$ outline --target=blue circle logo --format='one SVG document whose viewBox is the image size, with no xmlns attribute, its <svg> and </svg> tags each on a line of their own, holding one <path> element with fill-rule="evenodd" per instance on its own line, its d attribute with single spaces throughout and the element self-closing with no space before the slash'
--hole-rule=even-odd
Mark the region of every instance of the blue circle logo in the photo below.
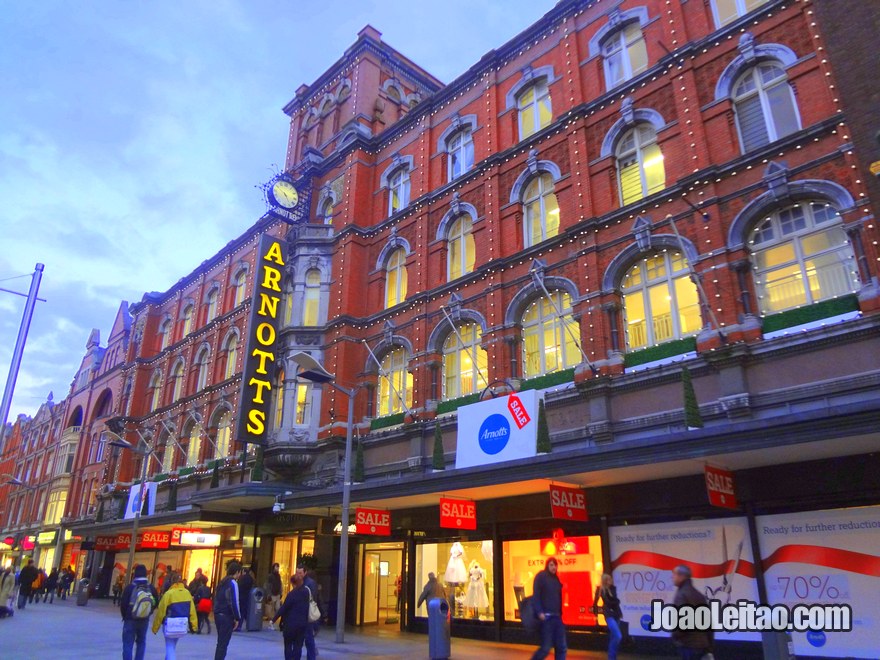
<svg viewBox="0 0 880 660">
<path fill-rule="evenodd" d="M 640 624 L 643 629 L 650 632 L 652 620 L 652 616 L 649 614 L 644 614 L 640 619 Z"/>
<path fill-rule="evenodd" d="M 824 632 L 820 631 L 807 631 L 806 637 L 809 643 L 813 646 L 817 648 L 824 646 L 826 642 L 826 636 Z"/>
<path fill-rule="evenodd" d="M 500 414 L 494 414 L 486 418 L 480 428 L 479 435 L 479 444 L 484 453 L 491 455 L 497 454 L 505 448 L 509 441 L 511 432 L 509 423 L 504 415 Z"/>
</svg>

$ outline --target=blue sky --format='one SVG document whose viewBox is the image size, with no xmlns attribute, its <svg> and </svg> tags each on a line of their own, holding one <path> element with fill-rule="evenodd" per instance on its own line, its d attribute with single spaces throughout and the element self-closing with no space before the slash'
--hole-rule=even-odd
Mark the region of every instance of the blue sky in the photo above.
<svg viewBox="0 0 880 660">
<path fill-rule="evenodd" d="M 258 186 L 284 161 L 288 122 L 281 109 L 301 83 L 310 83 L 339 57 L 368 22 L 382 32 L 384 40 L 443 81 L 449 82 L 486 54 L 538 19 L 553 6 L 552 0 L 476 2 L 457 0 L 429 3 L 396 0 L 318 3 L 274 0 L 24 2 L 4 3 L 0 34 L 0 281 L 0 287 L 26 292 L 30 279 L 6 279 L 31 273 L 37 261 L 46 265 L 40 296 L 48 302 L 38 303 L 9 419 L 21 413 L 33 414 L 51 390 L 57 402 L 67 395 L 92 327 L 99 329 L 104 343 L 121 300 L 139 301 L 145 291 L 165 290 L 253 223 L 266 209 Z M 0 384 L 5 382 L 25 300 L 0 291 Z"/>
</svg>

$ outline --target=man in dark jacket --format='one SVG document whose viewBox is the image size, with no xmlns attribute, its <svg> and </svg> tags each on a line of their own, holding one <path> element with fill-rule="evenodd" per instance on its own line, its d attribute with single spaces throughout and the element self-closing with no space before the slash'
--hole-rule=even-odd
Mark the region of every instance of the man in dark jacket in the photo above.
<svg viewBox="0 0 880 660">
<path fill-rule="evenodd" d="M 33 589 L 33 582 L 37 579 L 38 572 L 34 564 L 33 560 L 29 560 L 26 566 L 22 568 L 19 574 L 19 583 L 20 587 L 17 606 L 19 610 L 24 609 L 29 598 L 31 597 Z"/>
<path fill-rule="evenodd" d="M 306 566 L 302 564 L 298 564 L 296 571 L 296 575 L 302 579 L 303 586 L 306 587 L 311 595 L 311 599 L 317 603 L 320 610 L 323 614 L 324 609 L 319 599 L 319 594 L 317 585 L 314 579 L 310 576 Z M 307 626 L 304 642 L 306 650 L 307 660 L 316 660 L 317 654 L 315 639 L 320 621 L 315 621 Z"/>
<path fill-rule="evenodd" d="M 238 561 L 232 560 L 227 563 L 227 575 L 220 581 L 215 591 L 213 606 L 215 623 L 218 637 L 215 652 L 215 660 L 224 660 L 235 624 L 239 622 L 242 617 L 239 607 L 239 596 L 237 580 L 241 574 L 242 567 Z"/>
<path fill-rule="evenodd" d="M 428 603 L 431 599 L 438 598 L 444 600 L 447 598 L 446 592 L 444 587 L 437 579 L 433 572 L 428 572 L 428 580 L 425 584 L 423 589 L 417 601 L 417 610 L 420 608 L 423 602 Z"/>
<path fill-rule="evenodd" d="M 712 637 L 710 631 L 686 630 L 688 631 L 676 630 L 672 632 L 672 640 L 679 649 L 682 660 L 698 660 L 711 650 L 712 644 Z M 678 608 L 684 605 L 696 606 L 708 604 L 706 598 L 693 585 L 691 580 L 692 574 L 689 567 L 681 565 L 673 569 L 673 583 L 677 588 L 674 598 L 674 605 Z"/>
<path fill-rule="evenodd" d="M 123 660 L 132 660 L 132 647 L 135 647 L 135 660 L 143 660 L 145 655 L 146 637 L 149 624 L 149 617 L 138 619 L 133 618 L 131 610 L 131 600 L 134 590 L 138 588 L 148 588 L 153 599 L 153 610 L 158 603 L 159 596 L 155 588 L 148 582 L 146 565 L 135 565 L 133 581 L 123 589 L 120 601 L 120 609 L 123 621 L 122 642 L 123 647 L 122 652 Z"/>
<path fill-rule="evenodd" d="M 250 567 L 243 567 L 241 575 L 238 579 L 239 601 L 239 606 L 241 618 L 235 630 L 240 632 L 247 621 L 250 608 L 250 593 L 255 583 Z"/>
<path fill-rule="evenodd" d="M 273 618 L 273 623 L 281 618 L 283 629 L 284 651 L 285 660 L 292 660 L 296 658 L 301 658 L 301 652 L 307 633 L 312 628 L 308 619 L 309 603 L 309 595 L 304 585 L 301 574 L 297 572 L 291 579 L 292 590 L 287 594 L 286 599 Z"/>
<path fill-rule="evenodd" d="M 567 649 L 566 632 L 562 617 L 562 590 L 563 586 L 557 574 L 558 568 L 557 560 L 551 557 L 547 561 L 544 569 L 536 575 L 533 585 L 533 594 L 534 610 L 541 622 L 541 645 L 532 656 L 532 660 L 541 660 L 545 659 L 553 647 L 555 660 L 565 660 Z"/>
</svg>

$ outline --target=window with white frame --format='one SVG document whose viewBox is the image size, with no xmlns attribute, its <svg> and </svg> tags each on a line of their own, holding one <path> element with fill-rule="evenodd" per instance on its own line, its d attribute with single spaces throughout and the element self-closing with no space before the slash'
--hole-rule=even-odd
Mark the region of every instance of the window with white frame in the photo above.
<svg viewBox="0 0 880 660">
<path fill-rule="evenodd" d="M 760 310 L 764 314 L 776 312 L 818 302 L 857 291 L 859 287 L 858 269 L 852 246 L 843 228 L 841 217 L 834 207 L 825 203 L 814 201 L 796 204 L 773 213 L 759 222 L 750 233 L 748 240 Z"/>
<path fill-rule="evenodd" d="M 181 338 L 185 337 L 191 333 L 193 324 L 193 316 L 194 310 L 191 304 L 185 307 L 182 314 L 182 319 L 183 321 Z"/>
<path fill-rule="evenodd" d="M 715 21 L 717 27 L 721 27 L 741 17 L 766 3 L 769 0 L 712 0 L 712 4 Z"/>
<path fill-rule="evenodd" d="M 304 287 L 303 316 L 302 326 L 315 326 L 319 324 L 320 288 L 321 282 L 321 275 L 319 269 L 309 269 L 306 273 Z"/>
<path fill-rule="evenodd" d="M 528 378 L 566 369 L 574 366 L 581 362 L 581 355 L 578 345 L 580 333 L 579 323 L 575 321 L 572 315 L 571 300 L 568 293 L 557 290 L 550 292 L 550 299 L 543 296 L 535 300 L 526 310 L 522 318 L 523 353 L 524 359 L 524 376 Z"/>
<path fill-rule="evenodd" d="M 469 213 L 458 216 L 449 228 L 447 262 L 448 260 L 448 280 L 451 281 L 473 271 L 475 263 L 475 245 L 472 231 L 473 223 Z"/>
<path fill-rule="evenodd" d="M 172 402 L 176 402 L 183 396 L 184 388 L 184 365 L 182 361 L 178 361 L 175 365 L 172 371 L 171 376 L 173 384 L 172 385 Z"/>
<path fill-rule="evenodd" d="M 246 290 L 246 285 L 247 273 L 243 268 L 235 277 L 233 281 L 234 294 L 233 299 L 233 303 L 236 307 L 244 302 Z"/>
<path fill-rule="evenodd" d="M 449 140 L 447 144 L 448 166 L 448 180 L 451 181 L 463 175 L 473 167 L 474 163 L 474 144 L 471 129 L 465 128 L 454 134 Z"/>
<path fill-rule="evenodd" d="M 665 188 L 665 171 L 663 154 L 657 142 L 656 132 L 653 126 L 647 123 L 638 125 L 625 133 L 619 141 L 616 150 L 621 202 L 626 205 L 639 200 Z"/>
<path fill-rule="evenodd" d="M 646 256 L 635 263 L 625 275 L 621 284 L 625 320 L 627 349 L 635 350 L 696 334 L 702 328 L 698 290 L 690 275 L 687 259 L 680 251 L 664 251 L 650 256 Z"/>
<path fill-rule="evenodd" d="M 520 140 L 527 138 L 552 123 L 552 111 L 550 94 L 546 79 L 542 79 L 519 94 L 517 98 L 517 105 L 519 122 Z"/>
<path fill-rule="evenodd" d="M 209 349 L 205 346 L 199 353 L 196 359 L 197 378 L 196 381 L 196 391 L 202 391 L 208 384 L 210 367 L 209 362 Z"/>
<path fill-rule="evenodd" d="M 777 62 L 763 62 L 750 68 L 741 75 L 733 86 L 733 102 L 742 151 L 746 153 L 790 134 L 800 129 L 800 120 L 793 93 L 783 67 Z"/>
<path fill-rule="evenodd" d="M 223 458 L 228 455 L 231 443 L 232 413 L 227 411 L 220 417 L 215 441 L 216 447 L 216 453 L 215 458 Z"/>
<path fill-rule="evenodd" d="M 560 213 L 552 176 L 545 172 L 533 178 L 526 188 L 523 195 L 524 217 L 524 244 L 526 248 L 558 235 L 559 229 Z"/>
<path fill-rule="evenodd" d="M 273 418 L 273 428 L 277 430 L 281 428 L 283 420 L 285 389 L 285 372 L 282 368 L 278 373 L 275 384 L 276 385 L 272 394 L 273 398 Z"/>
<path fill-rule="evenodd" d="M 394 250 L 389 257 L 386 268 L 386 303 L 385 307 L 389 308 L 401 303 L 406 297 L 408 279 L 406 265 L 406 250 L 402 247 Z"/>
<path fill-rule="evenodd" d="M 299 426 L 306 426 L 310 424 L 311 404 L 311 395 L 312 391 L 311 384 L 307 382 L 297 382 L 294 395 L 295 411 L 293 424 Z"/>
<path fill-rule="evenodd" d="M 170 436 L 166 436 L 164 447 L 162 463 L 162 468 L 164 473 L 169 473 L 175 468 L 175 444 Z"/>
<path fill-rule="evenodd" d="M 162 399 L 162 379 L 161 374 L 157 371 L 152 376 L 149 387 L 150 391 L 150 412 L 154 411 L 160 407 Z"/>
<path fill-rule="evenodd" d="M 233 333 L 228 339 L 225 347 L 226 359 L 224 374 L 224 378 L 228 379 L 234 376 L 237 371 L 238 341 L 238 337 Z"/>
<path fill-rule="evenodd" d="M 459 326 L 456 330 L 450 333 L 443 345 L 443 399 L 452 399 L 477 392 L 488 384 L 488 357 L 481 344 L 481 328 L 476 322 Z"/>
<path fill-rule="evenodd" d="M 66 443 L 61 446 L 57 455 L 55 470 L 55 475 L 68 474 L 72 471 L 74 464 L 77 447 L 77 443 Z M 26 483 L 29 482 L 31 465 L 28 465 L 28 473 L 24 480 Z"/>
<path fill-rule="evenodd" d="M 173 329 L 173 323 L 171 319 L 166 319 L 160 326 L 159 332 L 160 336 L 160 350 L 164 350 L 166 348 L 172 343 Z"/>
<path fill-rule="evenodd" d="M 55 525 L 59 524 L 63 516 L 67 497 L 67 490 L 54 490 L 49 495 L 48 501 L 46 505 L 45 514 L 43 522 L 47 525 Z"/>
<path fill-rule="evenodd" d="M 404 404 L 407 409 L 411 407 L 413 378 L 407 369 L 407 361 L 406 350 L 402 347 L 391 350 L 382 360 L 377 392 L 377 405 L 378 417 L 397 413 L 404 411 Z"/>
<path fill-rule="evenodd" d="M 187 466 L 194 466 L 198 464 L 200 457 L 202 440 L 201 437 L 201 430 L 199 426 L 194 424 L 190 430 L 187 448 Z"/>
<path fill-rule="evenodd" d="M 218 310 L 219 290 L 215 287 L 208 295 L 207 300 L 206 323 L 210 323 L 218 315 Z"/>
<path fill-rule="evenodd" d="M 629 23 L 605 39 L 602 44 L 602 55 L 607 89 L 611 89 L 647 69 L 648 61 L 646 45 L 641 26 L 637 20 Z"/>
<path fill-rule="evenodd" d="M 405 166 L 397 169 L 389 178 L 389 216 L 404 208 L 409 205 L 410 197 L 410 176 L 409 169 Z"/>
</svg>

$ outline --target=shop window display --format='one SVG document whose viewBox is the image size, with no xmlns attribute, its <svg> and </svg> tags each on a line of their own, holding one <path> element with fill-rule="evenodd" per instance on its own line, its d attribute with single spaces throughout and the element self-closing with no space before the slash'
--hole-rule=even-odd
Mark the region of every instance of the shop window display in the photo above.
<svg viewBox="0 0 880 660">
<path fill-rule="evenodd" d="M 597 618 L 591 611 L 595 586 L 600 584 L 603 567 L 600 536 L 565 537 L 561 530 L 557 530 L 551 538 L 510 541 L 503 544 L 504 588 L 504 620 L 516 622 L 520 620 L 519 605 L 525 597 L 532 595 L 534 579 L 538 572 L 544 569 L 547 560 L 552 556 L 558 561 L 558 574 L 563 585 L 563 620 L 566 625 L 585 626 L 597 625 Z"/>
<path fill-rule="evenodd" d="M 416 572 L 419 589 L 428 581 L 428 573 L 434 573 L 445 588 L 452 612 L 454 618 L 490 621 L 494 619 L 493 595 L 494 591 L 493 560 L 493 544 L 491 540 L 480 540 L 422 544 L 416 547 Z M 414 614 L 418 616 L 427 616 L 427 603 Z"/>
</svg>

